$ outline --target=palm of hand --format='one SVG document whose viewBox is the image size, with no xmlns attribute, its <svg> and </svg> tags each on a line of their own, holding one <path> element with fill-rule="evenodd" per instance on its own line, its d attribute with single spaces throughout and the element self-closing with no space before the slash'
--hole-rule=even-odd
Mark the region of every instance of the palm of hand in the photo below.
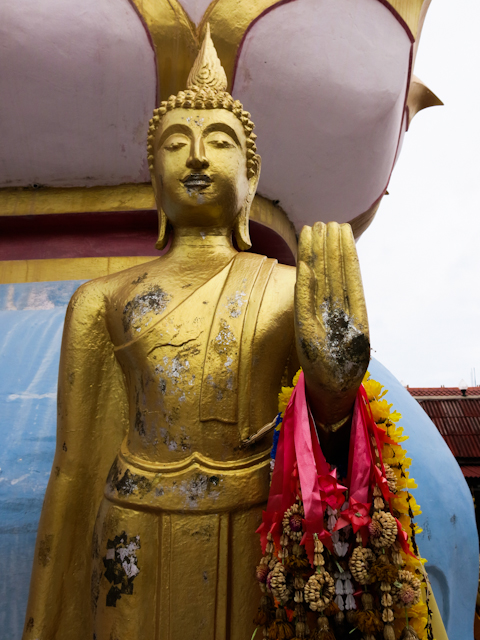
<svg viewBox="0 0 480 640">
<path fill-rule="evenodd" d="M 333 223 L 324 224 L 319 222 L 312 228 L 307 226 L 302 229 L 299 243 L 295 300 L 295 325 L 298 356 L 310 391 L 340 400 L 344 396 L 347 403 L 351 403 L 367 369 L 370 356 L 368 321 L 358 258 L 350 225 Z M 330 416 L 345 414 L 345 406 L 339 406 L 321 411 Z"/>
</svg>

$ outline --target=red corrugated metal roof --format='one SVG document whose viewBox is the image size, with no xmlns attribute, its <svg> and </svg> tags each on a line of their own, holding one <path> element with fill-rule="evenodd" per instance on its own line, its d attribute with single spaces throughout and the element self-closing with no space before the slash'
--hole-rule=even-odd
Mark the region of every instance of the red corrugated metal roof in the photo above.
<svg viewBox="0 0 480 640">
<path fill-rule="evenodd" d="M 446 387 L 424 388 L 418 388 L 406 387 L 410 394 L 415 397 L 425 397 L 430 396 L 434 397 L 449 396 L 455 396 L 462 397 L 462 391 L 457 387 L 450 388 Z M 480 396 L 480 386 L 475 387 L 469 387 L 466 391 L 466 396 Z"/>
<path fill-rule="evenodd" d="M 480 465 L 476 466 L 472 465 L 468 466 L 462 466 L 461 469 L 465 477 L 473 478 L 480 478 Z"/>
<path fill-rule="evenodd" d="M 460 458 L 480 458 L 480 400 L 458 397 L 460 398 L 423 400 L 419 403 L 432 420 L 445 440 L 455 457 Z"/>
</svg>

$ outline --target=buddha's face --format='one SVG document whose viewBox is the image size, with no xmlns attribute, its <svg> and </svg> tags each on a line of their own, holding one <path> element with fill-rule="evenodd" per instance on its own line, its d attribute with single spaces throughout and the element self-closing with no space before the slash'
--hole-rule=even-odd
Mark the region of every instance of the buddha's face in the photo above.
<svg viewBox="0 0 480 640">
<path fill-rule="evenodd" d="M 154 173 L 153 180 L 157 201 L 174 227 L 198 227 L 231 229 L 251 190 L 255 191 L 257 178 L 247 179 L 246 152 L 246 137 L 241 122 L 229 111 L 224 109 L 198 110 L 178 108 L 166 113 L 157 132 L 154 147 Z"/>
</svg>

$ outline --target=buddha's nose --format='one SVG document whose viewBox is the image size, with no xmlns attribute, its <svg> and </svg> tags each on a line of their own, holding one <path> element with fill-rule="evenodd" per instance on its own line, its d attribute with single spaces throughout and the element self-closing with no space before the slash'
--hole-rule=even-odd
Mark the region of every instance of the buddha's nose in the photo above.
<svg viewBox="0 0 480 640">
<path fill-rule="evenodd" d="M 205 154 L 205 149 L 203 141 L 200 136 L 192 141 L 190 154 L 187 160 L 186 164 L 188 168 L 195 170 L 206 169 L 209 165 L 208 159 Z"/>
</svg>

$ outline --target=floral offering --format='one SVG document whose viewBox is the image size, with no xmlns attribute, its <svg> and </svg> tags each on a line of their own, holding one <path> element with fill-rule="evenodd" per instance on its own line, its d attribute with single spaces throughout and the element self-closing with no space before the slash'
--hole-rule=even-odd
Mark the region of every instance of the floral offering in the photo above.
<svg viewBox="0 0 480 640">
<path fill-rule="evenodd" d="M 270 640 L 343 640 L 433 640 L 430 609 L 428 603 L 429 585 L 415 539 L 419 530 L 413 518 L 422 512 L 409 491 L 417 486 L 408 471 L 411 462 L 400 443 L 407 439 L 398 423 L 401 417 L 384 398 L 386 390 L 367 373 L 358 393 L 352 420 L 347 478 L 337 478 L 337 469 L 328 464 L 321 450 L 312 417 L 306 401 L 303 374 L 299 371 L 292 382 L 294 386 L 281 389 L 272 457 L 272 480 L 268 505 L 258 531 L 262 542 L 263 556 L 255 574 L 263 594 L 256 619 L 257 633 Z"/>
</svg>

